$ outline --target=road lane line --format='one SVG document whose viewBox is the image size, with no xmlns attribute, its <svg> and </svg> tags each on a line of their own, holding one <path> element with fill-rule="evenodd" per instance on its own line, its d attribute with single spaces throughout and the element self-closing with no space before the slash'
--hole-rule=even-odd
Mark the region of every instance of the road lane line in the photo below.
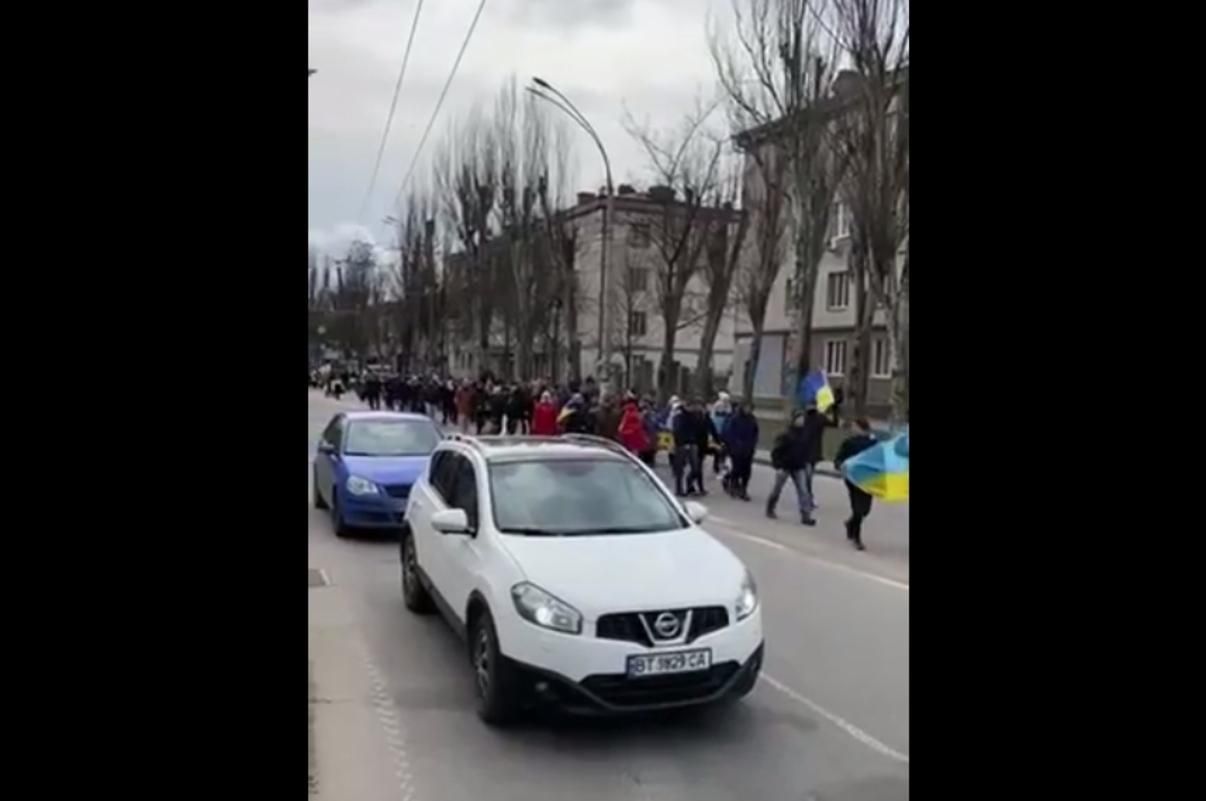
<svg viewBox="0 0 1206 801">
<path fill-rule="evenodd" d="M 792 689 L 764 671 L 760 675 L 760 679 L 765 681 L 771 686 L 798 702 L 806 706 L 814 712 L 840 728 L 860 742 L 876 751 L 897 761 L 905 764 L 909 764 L 909 755 L 901 753 L 883 743 L 861 729 Z"/>
<path fill-rule="evenodd" d="M 789 551 L 802 558 L 833 569 L 849 573 L 904 591 L 909 591 L 910 584 L 873 573 L 805 553 L 776 541 L 746 533 L 737 528 L 738 523 L 720 517 L 710 516 L 709 520 L 720 525 L 724 529 L 723 533 L 781 551 Z"/>
</svg>

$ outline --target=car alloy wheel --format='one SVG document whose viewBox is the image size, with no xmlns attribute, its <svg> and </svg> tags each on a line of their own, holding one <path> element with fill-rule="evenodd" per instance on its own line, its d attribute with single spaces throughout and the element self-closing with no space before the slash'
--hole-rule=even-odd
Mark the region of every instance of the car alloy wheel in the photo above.
<svg viewBox="0 0 1206 801">
<path fill-rule="evenodd" d="M 490 683 L 491 679 L 490 674 L 490 647 L 489 634 L 486 627 L 482 626 L 478 630 L 474 651 L 474 665 L 477 689 L 479 696 L 483 699 L 489 699 Z"/>
</svg>

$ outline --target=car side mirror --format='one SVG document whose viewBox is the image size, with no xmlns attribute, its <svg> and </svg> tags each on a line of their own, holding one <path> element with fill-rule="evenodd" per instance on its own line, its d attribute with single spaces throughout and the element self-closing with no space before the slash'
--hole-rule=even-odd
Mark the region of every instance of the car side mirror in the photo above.
<svg viewBox="0 0 1206 801">
<path fill-rule="evenodd" d="M 434 512 L 431 517 L 431 523 L 434 529 L 444 534 L 472 534 L 467 513 L 462 509 L 447 509 Z"/>
<path fill-rule="evenodd" d="M 685 501 L 684 508 L 687 514 L 693 523 L 698 524 L 702 522 L 708 515 L 708 508 L 704 505 L 695 501 Z"/>
</svg>

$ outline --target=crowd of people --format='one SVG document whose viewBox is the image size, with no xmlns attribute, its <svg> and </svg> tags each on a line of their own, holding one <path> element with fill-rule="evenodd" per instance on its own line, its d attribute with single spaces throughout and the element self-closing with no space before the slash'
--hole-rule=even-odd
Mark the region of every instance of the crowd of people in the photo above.
<svg viewBox="0 0 1206 801">
<path fill-rule="evenodd" d="M 660 450 L 666 450 L 677 497 L 707 496 L 707 475 L 710 471 L 729 496 L 750 502 L 749 486 L 759 439 L 759 423 L 749 407 L 722 391 L 711 404 L 697 397 L 684 400 L 675 395 L 662 407 L 651 397 L 629 392 L 602 398 L 599 384 L 589 375 L 583 382 L 503 381 L 488 372 L 475 380 L 370 372 L 357 376 L 342 374 L 326 376 L 325 391 L 337 397 L 344 391 L 354 391 L 370 408 L 423 413 L 465 433 L 550 436 L 576 432 L 614 439 L 652 468 Z M 813 480 L 823 454 L 824 429 L 838 425 L 837 405 L 823 413 L 812 404 L 794 413 L 788 426 L 775 440 L 769 456 L 775 475 L 765 504 L 765 515 L 773 520 L 785 484 L 792 482 L 802 525 L 816 526 Z M 846 482 L 852 513 L 846 524 L 847 539 L 857 550 L 864 550 L 860 528 L 871 507 L 871 496 L 850 482 Z M 835 459 L 836 467 L 877 442 L 866 419 L 854 421 L 854 433 L 843 442 Z"/>
</svg>

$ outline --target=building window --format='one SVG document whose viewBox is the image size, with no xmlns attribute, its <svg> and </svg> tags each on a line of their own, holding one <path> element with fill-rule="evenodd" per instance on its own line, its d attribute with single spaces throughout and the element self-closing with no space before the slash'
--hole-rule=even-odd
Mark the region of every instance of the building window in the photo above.
<svg viewBox="0 0 1206 801">
<path fill-rule="evenodd" d="M 850 275 L 845 272 L 834 272 L 827 275 L 827 308 L 831 310 L 846 309 L 849 305 Z"/>
<path fill-rule="evenodd" d="M 638 337 L 646 336 L 646 312 L 631 312 L 629 322 L 629 332 L 631 336 Z"/>
<path fill-rule="evenodd" d="M 850 236 L 853 217 L 848 207 L 842 203 L 836 201 L 830 209 L 829 230 L 829 236 L 831 243 Z"/>
<path fill-rule="evenodd" d="M 825 356 L 825 363 L 827 375 L 842 377 L 845 374 L 847 342 L 843 340 L 831 340 L 826 343 Z"/>
<path fill-rule="evenodd" d="M 890 353 L 886 338 L 876 338 L 873 342 L 871 376 L 878 378 L 886 378 L 891 376 Z"/>
<path fill-rule="evenodd" d="M 628 242 L 629 246 L 635 249 L 641 249 L 648 248 L 650 244 L 650 227 L 649 223 L 633 223 L 629 225 L 628 234 Z"/>
<path fill-rule="evenodd" d="M 794 288 L 794 284 L 793 279 L 789 278 L 786 281 L 786 285 L 784 299 L 784 315 L 791 315 L 795 305 Z"/>
<path fill-rule="evenodd" d="M 628 272 L 628 290 L 634 292 L 640 292 L 647 291 L 649 269 L 645 268 L 630 268 Z"/>
</svg>

